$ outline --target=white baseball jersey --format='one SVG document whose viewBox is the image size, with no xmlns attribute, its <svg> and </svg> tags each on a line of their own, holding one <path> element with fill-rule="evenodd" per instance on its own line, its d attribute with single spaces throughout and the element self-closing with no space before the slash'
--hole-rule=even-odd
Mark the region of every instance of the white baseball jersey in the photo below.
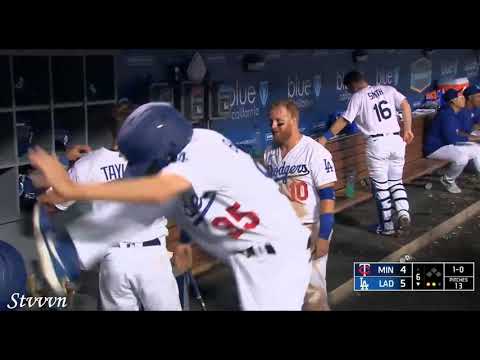
<svg viewBox="0 0 480 360">
<path fill-rule="evenodd" d="M 278 187 L 273 180 L 266 176 L 266 171 L 247 154 L 235 147 L 232 142 L 217 132 L 203 129 L 195 129 L 191 141 L 177 157 L 177 161 L 168 165 L 162 172 L 176 174 L 189 180 L 193 187 L 193 191 L 182 196 L 181 206 L 177 208 L 177 219 L 181 227 L 185 230 L 207 251 L 220 258 L 225 258 L 238 251 L 242 251 L 254 245 L 263 245 L 270 242 L 280 252 L 303 254 L 307 246 L 308 232 L 301 224 L 286 198 L 278 192 Z"/>
<path fill-rule="evenodd" d="M 400 106 L 401 102 L 405 99 L 405 96 L 398 92 L 394 87 L 381 85 L 373 86 L 369 86 L 353 94 L 350 100 L 346 111 L 342 116 L 351 123 L 358 117 L 356 123 L 360 131 L 366 136 L 399 132 L 400 128 L 398 122 L 397 110 Z"/>
<path fill-rule="evenodd" d="M 319 198 L 318 189 L 322 186 L 336 181 L 337 179 L 332 156 L 329 151 L 318 142 L 307 136 L 303 135 L 299 142 L 282 159 L 281 148 L 274 145 L 266 150 L 264 154 L 264 160 L 271 176 L 280 186 L 281 192 L 285 194 L 289 199 L 303 224 L 309 224 L 318 222 L 319 216 Z"/>
<path fill-rule="evenodd" d="M 75 162 L 74 166 L 69 169 L 68 173 L 72 181 L 80 183 L 99 182 L 106 182 L 122 179 L 127 163 L 126 159 L 122 157 L 118 151 L 113 151 L 103 147 L 99 149 L 87 154 Z M 168 221 L 164 218 L 160 218 L 152 223 L 152 225 L 139 232 L 134 236 L 119 239 L 119 241 L 142 242 L 169 235 L 166 226 Z M 92 210 L 99 218 L 108 217 L 109 213 L 107 202 L 103 201 L 94 201 L 92 204 Z M 74 203 L 72 202 L 61 204 L 57 204 L 56 207 L 61 210 L 65 210 Z"/>
</svg>

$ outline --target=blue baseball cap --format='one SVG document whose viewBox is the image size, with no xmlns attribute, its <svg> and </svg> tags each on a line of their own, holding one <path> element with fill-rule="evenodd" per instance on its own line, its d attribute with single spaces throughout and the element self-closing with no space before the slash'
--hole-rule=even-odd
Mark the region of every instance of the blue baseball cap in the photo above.
<svg viewBox="0 0 480 360">
<path fill-rule="evenodd" d="M 460 91 L 458 90 L 453 89 L 449 89 L 444 93 L 443 97 L 445 102 L 447 102 L 447 103 L 453 100 L 459 96 L 460 95 L 462 95 Z"/>
<path fill-rule="evenodd" d="M 478 85 L 472 85 L 468 87 L 463 91 L 463 95 L 466 97 L 467 97 L 480 93 L 480 86 Z"/>
</svg>

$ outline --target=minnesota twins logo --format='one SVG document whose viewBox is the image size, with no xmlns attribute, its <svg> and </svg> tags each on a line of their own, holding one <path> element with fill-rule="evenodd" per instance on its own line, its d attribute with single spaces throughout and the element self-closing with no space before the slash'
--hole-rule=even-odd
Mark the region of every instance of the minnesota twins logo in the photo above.
<svg viewBox="0 0 480 360">
<path fill-rule="evenodd" d="M 358 266 L 358 271 L 362 277 L 367 276 L 370 274 L 370 264 L 366 263 L 363 263 Z"/>
<path fill-rule="evenodd" d="M 318 98 L 320 94 L 321 88 L 321 75 L 315 75 L 313 79 L 313 84 L 315 96 Z"/>
<path fill-rule="evenodd" d="M 268 98 L 268 81 L 261 81 L 259 85 L 259 93 L 262 106 L 265 106 Z"/>
</svg>

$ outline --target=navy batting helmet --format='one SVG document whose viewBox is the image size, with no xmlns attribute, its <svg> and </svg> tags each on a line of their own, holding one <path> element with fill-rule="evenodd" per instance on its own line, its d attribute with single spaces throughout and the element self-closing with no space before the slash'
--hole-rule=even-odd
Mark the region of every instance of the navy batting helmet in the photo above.
<svg viewBox="0 0 480 360">
<path fill-rule="evenodd" d="M 151 172 L 157 172 L 171 162 L 175 161 L 177 156 L 190 141 L 193 133 L 193 129 L 191 123 L 180 113 L 168 103 L 158 102 L 151 102 L 138 107 L 126 120 L 119 132 L 118 139 L 118 144 L 120 152 L 127 158 L 128 162 L 124 177 L 141 176 Z"/>
<path fill-rule="evenodd" d="M 18 296 L 25 295 L 26 291 L 26 285 L 27 277 L 25 264 L 21 255 L 14 247 L 3 241 L 0 241 L 0 311 L 8 309 L 7 305 L 11 302 L 11 296 L 17 292 Z"/>
</svg>

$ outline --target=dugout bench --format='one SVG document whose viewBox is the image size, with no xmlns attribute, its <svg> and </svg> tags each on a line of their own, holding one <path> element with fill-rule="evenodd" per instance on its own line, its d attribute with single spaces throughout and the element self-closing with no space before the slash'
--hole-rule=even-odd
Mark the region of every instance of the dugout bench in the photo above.
<svg viewBox="0 0 480 360">
<path fill-rule="evenodd" d="M 368 174 L 365 155 L 366 147 L 366 140 L 360 133 L 348 136 L 341 137 L 328 143 L 326 147 L 332 153 L 338 180 L 335 187 L 337 197 L 335 214 L 373 198 L 368 185 Z M 423 154 L 423 146 L 425 135 L 435 114 L 413 115 L 412 128 L 416 139 L 406 148 L 406 160 L 403 178 L 406 185 L 419 177 L 429 174 L 447 165 L 448 161 L 426 159 Z M 194 276 L 207 271 L 219 262 L 208 255 L 194 244 L 193 249 L 193 268 L 192 272 Z M 168 228 L 167 247 L 172 252 L 179 239 L 179 231 L 175 224 L 169 223 Z M 355 173 L 355 195 L 352 199 L 346 196 L 347 177 L 354 171 Z"/>
</svg>

